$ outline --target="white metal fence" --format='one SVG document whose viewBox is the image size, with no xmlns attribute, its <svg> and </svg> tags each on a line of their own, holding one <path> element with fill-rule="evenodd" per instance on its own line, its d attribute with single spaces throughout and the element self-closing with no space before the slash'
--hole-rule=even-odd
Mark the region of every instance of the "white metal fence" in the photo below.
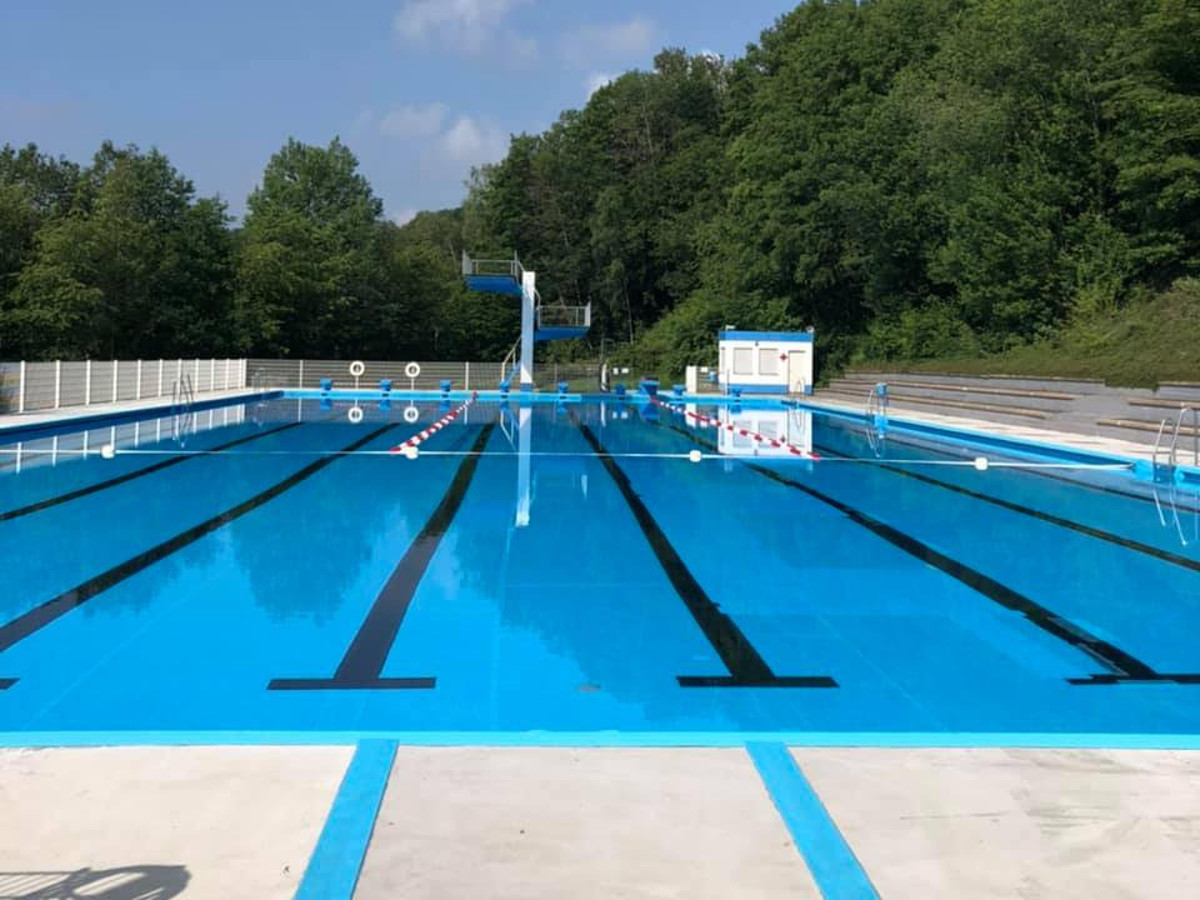
<svg viewBox="0 0 1200 900">
<path fill-rule="evenodd" d="M 247 386 L 290 389 L 300 388 L 317 389 L 323 379 L 330 379 L 336 389 L 360 388 L 377 390 L 380 380 L 392 380 L 394 390 L 438 390 L 443 380 L 450 382 L 453 390 L 495 390 L 502 378 L 503 368 L 500 362 L 417 362 L 421 373 L 414 379 L 405 374 L 410 361 L 364 361 L 364 374 L 356 380 L 349 372 L 350 361 L 249 359 L 247 363 Z M 561 380 L 570 381 L 574 390 L 598 390 L 600 363 L 545 363 L 535 367 L 535 378 L 539 386 L 549 388 Z"/>
<path fill-rule="evenodd" d="M 357 386 L 366 389 L 377 389 L 381 380 L 392 380 L 394 390 L 438 390 L 442 380 L 450 380 L 453 390 L 494 389 L 500 380 L 501 366 L 496 362 L 440 362 L 417 361 L 421 373 L 414 379 L 405 374 L 410 361 L 364 361 L 364 373 L 357 381 Z M 340 389 L 355 388 L 356 380 L 349 372 L 350 360 L 249 359 L 247 363 L 247 384 L 255 387 L 293 389 L 298 388 L 317 389 L 325 378 L 332 380 L 334 387 Z"/>
<path fill-rule="evenodd" d="M 394 390 L 438 390 L 442 381 L 450 381 L 453 390 L 495 390 L 503 376 L 501 362 L 417 361 L 421 372 L 415 379 L 406 375 L 410 361 L 366 361 L 363 375 L 357 381 L 349 372 L 349 360 L 213 359 L 160 359 L 152 360 L 21 362 L 0 362 L 0 413 L 32 412 L 105 403 L 171 397 L 175 385 L 186 373 L 196 394 L 247 388 L 319 388 L 324 379 L 332 380 L 335 388 L 377 389 L 381 380 L 392 380 Z M 539 387 L 550 390 L 559 381 L 568 381 L 574 391 L 598 390 L 600 363 L 548 363 L 537 366 L 534 374 Z"/>
<path fill-rule="evenodd" d="M 245 359 L 198 359 L 25 362 L 0 362 L 0 412 L 28 412 L 171 396 L 175 385 L 186 373 L 196 394 L 246 387 L 247 368 Z"/>
</svg>

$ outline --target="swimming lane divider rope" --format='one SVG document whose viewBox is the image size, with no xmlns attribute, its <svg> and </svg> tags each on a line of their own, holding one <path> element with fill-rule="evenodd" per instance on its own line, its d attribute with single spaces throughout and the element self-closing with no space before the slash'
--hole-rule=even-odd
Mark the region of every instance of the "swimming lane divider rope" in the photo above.
<svg viewBox="0 0 1200 900">
<path fill-rule="evenodd" d="M 792 455 L 808 459 L 819 460 L 819 455 L 786 441 L 764 435 L 756 431 L 738 425 L 730 421 L 724 421 L 688 408 L 684 405 L 667 403 L 656 396 L 651 396 L 651 403 L 703 424 L 728 431 L 733 434 L 762 443 L 776 449 L 786 449 Z"/>
<path fill-rule="evenodd" d="M 778 676 L 737 625 L 708 595 L 692 574 L 633 487 L 626 474 L 588 426 L 582 424 L 572 411 L 573 421 L 618 488 L 664 572 L 696 623 L 729 672 L 729 676 L 677 676 L 681 687 L 708 687 L 837 688 L 837 682 L 829 676 Z"/>
<path fill-rule="evenodd" d="M 205 456 L 238 457 L 279 456 L 288 457 L 311 456 L 392 457 L 404 455 L 405 447 L 399 449 L 377 450 L 335 451 L 315 449 L 311 450 L 253 450 L 230 452 L 214 450 L 178 451 L 142 449 L 114 449 L 114 456 Z M 810 463 L 823 465 L 844 464 L 883 468 L 889 465 L 937 468 L 981 468 L 975 460 L 890 460 L 870 458 L 814 456 L 801 459 Z M 782 462 L 797 462 L 789 457 L 763 457 L 754 453 L 717 452 L 703 453 L 626 452 L 617 451 L 607 454 L 614 459 L 640 459 L 693 462 L 738 460 L 764 458 Z M 509 458 L 522 457 L 560 459 L 591 459 L 594 453 L 577 451 L 531 451 L 527 454 L 514 450 L 504 450 L 475 452 L 470 450 L 421 450 L 412 457 L 458 457 L 473 456 L 495 458 Z M 1129 464 L 1039 463 L 1016 461 L 988 461 L 987 469 L 1035 469 L 1128 471 Z M 101 451 L 90 450 L 85 454 L 80 451 L 59 451 L 58 456 L 101 456 Z M 36 455 L 42 451 L 26 451 L 26 455 Z"/>
<path fill-rule="evenodd" d="M 315 461 L 275 485 L 211 518 L 192 527 L 76 586 L 37 606 L 0 627 L 0 654 L 95 597 L 156 563 L 256 509 L 316 474 L 341 457 L 336 454 Z M 393 422 L 374 430 L 349 445 L 345 450 L 359 449 L 399 425 Z M 0 690 L 11 688 L 16 679 L 0 680 Z"/>
<path fill-rule="evenodd" d="M 479 395 L 476 391 L 469 399 L 458 407 L 403 443 L 392 448 L 392 452 L 412 455 L 419 445 L 450 424 L 473 404 Z"/>
<path fill-rule="evenodd" d="M 168 454 L 169 458 L 137 470 L 66 493 L 5 512 L 0 512 L 0 522 L 11 520 L 102 491 L 180 464 L 199 454 L 171 451 L 155 451 Z M 201 451 L 206 454 L 217 454 L 268 436 L 292 429 L 304 423 L 294 422 L 256 433 Z"/>
<path fill-rule="evenodd" d="M 1030 598 L 961 562 L 941 553 L 914 537 L 891 526 L 814 488 L 760 465 L 740 460 L 750 471 L 803 493 L 837 510 L 854 522 L 907 553 L 950 576 L 1001 606 L 1021 614 L 1035 626 L 1094 659 L 1107 669 L 1106 673 L 1066 680 L 1073 685 L 1109 685 L 1123 683 L 1151 683 L 1160 682 L 1200 685 L 1200 673 L 1160 673 L 1148 664 L 1073 622 L 1062 617 Z M 668 424 L 669 429 L 700 445 L 712 443 L 680 426 Z"/>
<path fill-rule="evenodd" d="M 203 456 L 240 457 L 273 456 L 293 457 L 310 456 L 396 457 L 403 454 L 404 450 L 403 446 L 398 450 L 371 450 L 343 451 L 314 449 L 274 450 L 252 450 L 229 453 L 216 450 L 183 451 L 139 449 L 114 450 L 113 456 L 175 456 L 196 457 Z M 419 457 L 463 457 L 468 456 L 512 458 L 525 455 L 536 458 L 562 458 L 591 459 L 594 454 L 582 451 L 531 451 L 528 455 L 515 450 L 485 451 L 477 452 L 470 450 L 421 450 Z M 690 461 L 696 458 L 687 453 L 669 453 L 639 452 L 619 453 L 610 454 L 615 458 L 670 459 Z M 728 459 L 728 455 L 713 454 L 703 455 L 699 459 Z M 83 456 L 82 451 L 59 451 L 58 456 Z M 102 451 L 88 450 L 86 456 L 100 456 Z M 36 455 L 41 451 L 27 451 L 24 455 Z"/>
<path fill-rule="evenodd" d="M 382 670 L 418 587 L 438 547 L 460 508 L 476 472 L 481 451 L 497 426 L 491 422 L 483 427 L 474 444 L 475 453 L 465 456 L 442 500 L 395 568 L 374 602 L 332 678 L 276 678 L 269 683 L 268 689 L 278 691 L 416 689 L 432 689 L 437 685 L 434 677 L 383 678 Z"/>
<path fill-rule="evenodd" d="M 1117 496 L 1149 504 L 1155 504 L 1153 497 L 1126 491 L 1114 486 L 1088 482 L 1058 475 L 1048 469 L 1070 467 L 1024 466 L 1019 468 L 1027 470 L 1029 474 L 1057 481 L 1094 492 Z M 898 439 L 893 432 L 888 434 L 889 442 L 947 456 L 955 455 L 953 451 L 933 445 L 929 445 Z M 1200 508 L 1180 504 L 1179 511 L 1200 514 Z M 1120 469 L 1128 471 L 1134 467 L 1133 463 L 1119 465 Z M 1084 468 L 1095 468 L 1089 465 Z"/>
<path fill-rule="evenodd" d="M 889 464 L 880 465 L 881 469 L 924 483 L 1045 522 L 1052 525 L 1116 545 L 1192 571 L 1200 572 L 1200 560 L 1193 559 L 1093 527 L 961 486 L 936 479 L 924 474 Z M 840 452 L 828 447 L 820 447 L 827 460 Z"/>
</svg>

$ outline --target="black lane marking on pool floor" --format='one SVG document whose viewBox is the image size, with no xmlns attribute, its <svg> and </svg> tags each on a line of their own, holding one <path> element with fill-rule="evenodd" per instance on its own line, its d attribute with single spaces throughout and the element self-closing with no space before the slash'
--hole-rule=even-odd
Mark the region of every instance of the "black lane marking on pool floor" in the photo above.
<svg viewBox="0 0 1200 900">
<path fill-rule="evenodd" d="M 917 539 L 812 487 L 793 480 L 780 473 L 743 459 L 737 459 L 748 469 L 775 482 L 800 491 L 837 510 L 859 525 L 932 567 L 936 568 L 1007 609 L 1020 613 L 1035 626 L 1081 651 L 1109 669 L 1108 673 L 1066 680 L 1074 685 L 1095 685 L 1168 682 L 1180 684 L 1200 684 L 1200 674 L 1185 673 L 1175 674 L 1160 673 L 1137 658 L 1060 616 L 1028 597 L 957 560 L 943 554 Z M 716 450 L 716 445 L 676 425 L 669 424 L 668 428 L 703 446 Z"/>
<path fill-rule="evenodd" d="M 1200 573 L 1200 560 L 1192 559 L 1106 531 L 994 496 L 941 480 L 898 466 L 877 462 L 874 467 L 1024 515 L 1164 561 Z M 826 455 L 844 458 L 853 458 L 828 446 L 814 445 L 814 449 Z"/>
<path fill-rule="evenodd" d="M 332 678 L 282 678 L 271 680 L 268 690 L 285 691 L 417 689 L 433 689 L 436 685 L 436 677 L 383 678 L 382 670 L 417 589 L 442 539 L 453 522 L 474 477 L 481 454 L 496 426 L 493 422 L 483 427 L 468 455 L 464 458 L 440 503 L 395 568 L 374 602 Z"/>
<path fill-rule="evenodd" d="M 730 672 L 730 676 L 676 676 L 681 687 L 837 688 L 837 682 L 829 676 L 777 676 L 739 627 L 707 594 L 689 570 L 633 487 L 627 475 L 590 429 L 578 421 L 572 411 L 572 419 L 620 491 L 666 575 L 710 644 Z"/>
<path fill-rule="evenodd" d="M 169 458 L 146 467 L 91 485 L 0 514 L 0 522 L 8 521 L 99 492 L 157 472 L 195 458 L 195 453 L 169 457 Z M 205 454 L 215 453 L 233 448 L 261 438 L 294 428 L 303 423 L 295 422 L 246 436 L 202 451 Z"/>
<path fill-rule="evenodd" d="M 125 561 L 36 607 L 0 627 L 0 654 L 4 651 L 95 597 L 163 559 L 256 509 L 316 474 L 328 465 L 397 427 L 400 423 L 391 423 L 378 428 L 339 451 L 330 451 L 331 455 L 316 460 L 277 484 L 239 504 Z M 11 679 L 6 684 L 0 680 L 0 690 L 11 688 L 17 679 Z"/>
</svg>

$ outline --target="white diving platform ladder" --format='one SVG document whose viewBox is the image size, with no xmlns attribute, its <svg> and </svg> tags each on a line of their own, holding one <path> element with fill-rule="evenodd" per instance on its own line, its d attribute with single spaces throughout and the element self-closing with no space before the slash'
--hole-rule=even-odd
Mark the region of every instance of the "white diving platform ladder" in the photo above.
<svg viewBox="0 0 1200 900">
<path fill-rule="evenodd" d="M 865 414 L 867 438 L 872 451 L 878 459 L 883 456 L 885 447 L 890 401 L 887 382 L 878 382 L 870 388 L 865 406 Z"/>
</svg>

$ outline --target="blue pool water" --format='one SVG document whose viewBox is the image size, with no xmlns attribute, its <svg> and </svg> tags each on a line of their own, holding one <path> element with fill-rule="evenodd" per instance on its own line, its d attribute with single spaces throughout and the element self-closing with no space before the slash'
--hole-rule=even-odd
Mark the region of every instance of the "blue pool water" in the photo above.
<svg viewBox="0 0 1200 900">
<path fill-rule="evenodd" d="M 956 466 L 986 451 L 893 427 L 884 444 L 872 444 L 862 421 L 769 404 L 699 410 L 810 448 L 822 458 L 806 461 L 640 401 L 510 405 L 479 401 L 422 445 L 417 460 L 384 453 L 445 415 L 439 402 L 363 404 L 363 422 L 349 422 L 350 403 L 284 398 L 204 413 L 181 445 L 170 419 L 101 427 L 82 433 L 40 437 L 0 456 L 0 733 L 40 732 L 754 732 L 1200 735 L 1200 541 L 1192 539 L 1200 499 L 1194 491 L 1147 484 L 1124 472 Z M 112 460 L 94 453 L 106 442 L 121 448 Z"/>
</svg>

